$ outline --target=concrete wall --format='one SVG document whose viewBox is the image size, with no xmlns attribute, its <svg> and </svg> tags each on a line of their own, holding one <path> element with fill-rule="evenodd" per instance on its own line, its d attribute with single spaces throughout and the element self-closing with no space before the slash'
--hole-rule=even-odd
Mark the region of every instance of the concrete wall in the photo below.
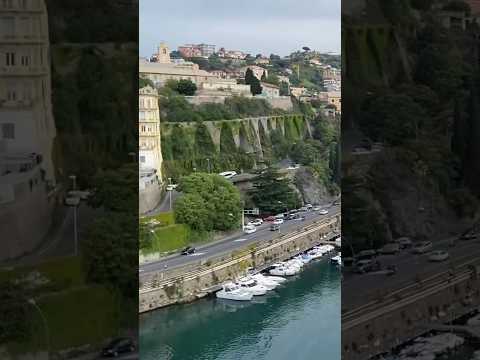
<svg viewBox="0 0 480 360">
<path fill-rule="evenodd" d="M 208 294 L 207 289 L 244 275 L 249 267 L 253 267 L 259 269 L 264 268 L 276 262 L 284 260 L 326 241 L 333 236 L 333 231 L 340 231 L 340 215 L 331 219 L 312 225 L 293 233 L 279 235 L 279 237 L 268 242 L 259 242 L 228 254 L 221 254 L 215 260 L 203 261 L 181 268 L 159 271 L 151 275 L 147 279 L 142 278 L 140 285 L 139 300 L 139 313 L 177 303 L 189 302 Z"/>
<path fill-rule="evenodd" d="M 150 186 L 143 190 L 139 190 L 139 214 L 143 214 L 155 208 L 159 203 L 161 199 L 161 194 L 162 192 L 159 186 L 153 185 L 155 186 Z"/>
<path fill-rule="evenodd" d="M 265 98 L 266 101 L 274 108 L 279 108 L 285 110 L 289 110 L 293 109 L 293 104 L 290 97 L 288 96 L 281 96 L 283 97 L 269 98 Z"/>
</svg>

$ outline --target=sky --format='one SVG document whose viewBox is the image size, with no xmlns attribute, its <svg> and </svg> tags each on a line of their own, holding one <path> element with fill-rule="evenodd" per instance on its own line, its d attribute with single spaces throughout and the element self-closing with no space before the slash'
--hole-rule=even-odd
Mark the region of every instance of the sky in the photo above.
<svg viewBox="0 0 480 360">
<path fill-rule="evenodd" d="M 230 50 L 241 50 L 255 55 L 259 53 L 266 55 L 273 53 L 284 56 L 305 46 L 317 51 L 340 53 L 341 39 L 340 0 L 167 0 L 140 0 L 140 27 L 139 31 L 141 56 L 148 57 L 155 52 L 160 41 L 166 42 L 170 49 L 174 50 L 180 45 L 191 43 L 206 43 L 216 45 L 216 49 L 223 47 Z"/>
</svg>

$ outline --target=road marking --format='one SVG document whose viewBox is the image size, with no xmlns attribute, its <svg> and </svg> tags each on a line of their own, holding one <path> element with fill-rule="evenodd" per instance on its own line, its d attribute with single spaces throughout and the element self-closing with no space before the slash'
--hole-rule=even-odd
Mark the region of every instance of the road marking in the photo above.
<svg viewBox="0 0 480 360">
<path fill-rule="evenodd" d="M 245 238 L 241 238 L 239 239 L 235 239 L 234 242 L 242 242 L 247 240 L 249 240 Z"/>
<path fill-rule="evenodd" d="M 198 252 L 196 253 L 195 253 L 187 255 L 188 256 L 192 257 L 193 256 L 200 256 L 206 254 L 206 252 Z"/>
</svg>

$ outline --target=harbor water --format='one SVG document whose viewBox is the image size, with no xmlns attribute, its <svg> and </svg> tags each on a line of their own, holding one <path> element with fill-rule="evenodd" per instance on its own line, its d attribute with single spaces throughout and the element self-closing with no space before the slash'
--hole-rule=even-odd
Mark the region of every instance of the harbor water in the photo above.
<svg viewBox="0 0 480 360">
<path fill-rule="evenodd" d="M 144 314 L 140 318 L 140 359 L 146 360 L 291 360 L 340 359 L 341 330 L 340 326 L 341 296 L 340 270 L 325 258 L 307 264 L 300 273 L 264 296 L 255 296 L 252 301 L 240 302 L 217 299 L 213 297 L 202 299 L 190 304 L 172 306 Z"/>
</svg>

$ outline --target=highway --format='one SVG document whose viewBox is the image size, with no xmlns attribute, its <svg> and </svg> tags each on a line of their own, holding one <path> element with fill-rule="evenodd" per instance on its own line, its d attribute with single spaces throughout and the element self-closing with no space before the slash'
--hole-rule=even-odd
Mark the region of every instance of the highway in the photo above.
<svg viewBox="0 0 480 360">
<path fill-rule="evenodd" d="M 397 273 L 391 276 L 383 274 L 355 274 L 344 271 L 344 278 L 342 282 L 342 313 L 344 314 L 356 311 L 372 301 L 387 297 L 391 294 L 398 293 L 413 286 L 419 286 L 418 280 L 424 282 L 431 278 L 447 274 L 450 270 L 455 274 L 460 271 L 461 267 L 480 259 L 480 240 L 461 240 L 456 242 L 455 246 L 448 246 L 457 236 L 442 239 L 433 243 L 433 250 L 443 249 L 449 252 L 451 258 L 442 262 L 431 262 L 428 258 L 429 254 L 413 254 L 408 250 L 402 250 L 398 255 L 382 255 L 377 258 L 383 267 L 394 264 L 397 268 Z"/>
<path fill-rule="evenodd" d="M 340 213 L 340 206 L 324 205 L 324 208 L 329 208 L 329 214 L 321 216 L 318 212 L 310 211 L 302 213 L 305 217 L 305 221 L 297 220 L 289 220 L 280 225 L 280 231 L 270 231 L 270 223 L 265 223 L 258 227 L 256 232 L 251 234 L 245 234 L 239 231 L 235 234 L 218 241 L 197 248 L 196 253 L 191 255 L 175 255 L 167 257 L 162 260 L 142 265 L 139 270 L 141 279 L 151 272 L 160 270 L 169 269 L 185 265 L 192 262 L 196 262 L 200 260 L 206 260 L 223 253 L 227 253 L 246 246 L 259 240 L 267 241 L 276 237 L 279 233 L 289 233 L 302 228 L 315 221 L 329 218 Z"/>
</svg>

